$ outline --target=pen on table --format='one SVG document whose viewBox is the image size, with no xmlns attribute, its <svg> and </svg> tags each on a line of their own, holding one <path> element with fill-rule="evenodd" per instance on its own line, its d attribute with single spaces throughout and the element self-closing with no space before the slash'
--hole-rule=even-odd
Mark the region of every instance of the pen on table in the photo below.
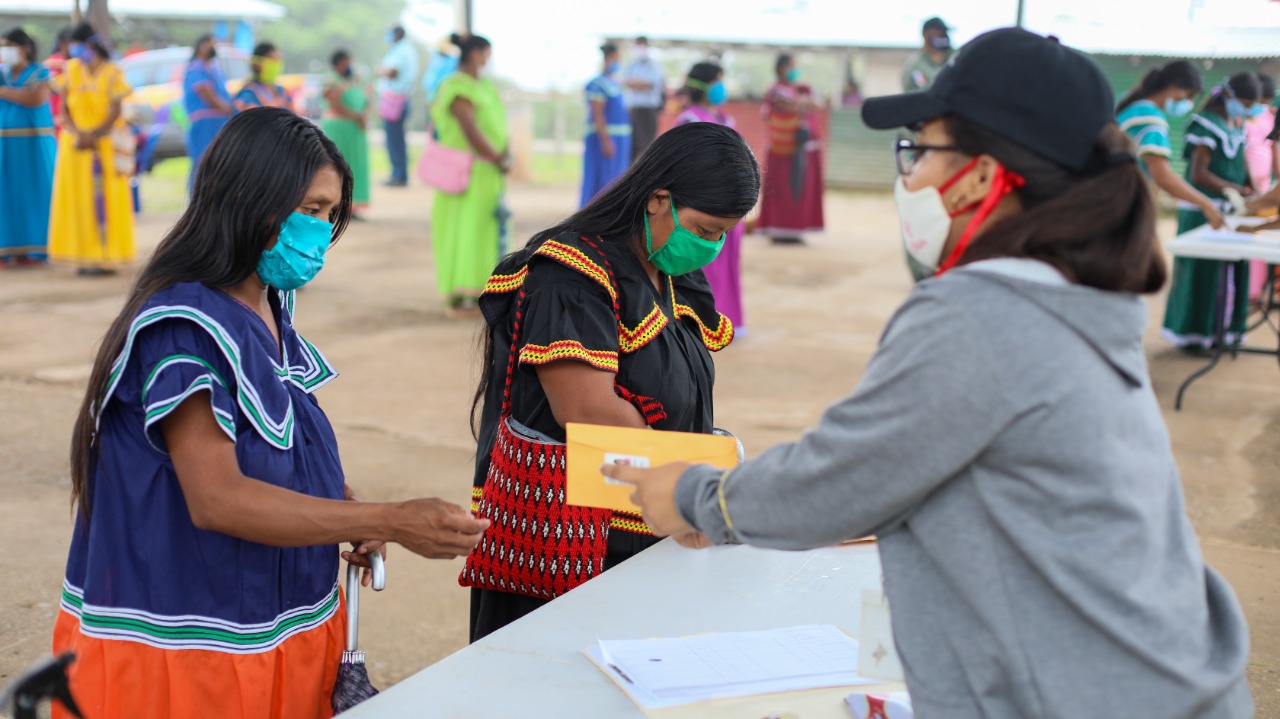
<svg viewBox="0 0 1280 719">
<path fill-rule="evenodd" d="M 611 663 L 607 665 L 622 678 L 630 684 L 635 684 L 635 682 L 619 667 L 615 664 Z"/>
</svg>

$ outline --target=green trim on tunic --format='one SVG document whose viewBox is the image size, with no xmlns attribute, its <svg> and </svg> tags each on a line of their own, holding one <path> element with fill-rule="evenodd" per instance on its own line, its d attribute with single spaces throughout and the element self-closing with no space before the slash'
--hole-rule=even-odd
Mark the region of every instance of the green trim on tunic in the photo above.
<svg viewBox="0 0 1280 719">
<path fill-rule="evenodd" d="M 1213 341 L 1214 309 L 1218 287 L 1219 261 L 1181 258 L 1175 258 L 1171 286 L 1167 300 L 1163 335 L 1179 346 L 1197 345 L 1207 346 Z M 1239 151 L 1244 140 L 1244 129 L 1215 114 L 1206 113 L 1194 115 L 1186 133 L 1185 156 L 1190 159 L 1198 147 L 1210 150 L 1209 172 L 1226 181 L 1243 185 L 1248 181 L 1244 153 Z M 1230 322 L 1227 327 L 1228 340 L 1239 340 L 1245 333 L 1248 309 L 1249 262 L 1237 262 L 1233 290 L 1229 296 Z M 1207 220 L 1200 210 L 1179 209 L 1178 214 L 1178 233 L 1182 234 L 1205 224 Z M 1223 199 L 1222 195 L 1192 181 L 1191 165 L 1188 161 L 1186 180 L 1211 199 Z"/>
<path fill-rule="evenodd" d="M 500 198 L 505 188 L 505 177 L 496 165 L 476 159 L 472 165 L 470 183 L 464 192 L 457 194 L 435 193 L 432 211 L 432 243 L 436 269 L 438 293 L 447 300 L 479 298 L 498 260 L 501 225 L 498 215 Z M 472 151 L 459 121 L 449 109 L 455 99 L 464 98 L 473 106 L 477 128 L 486 141 L 499 152 L 506 150 L 508 143 L 507 113 L 492 81 L 457 71 L 442 83 L 431 109 L 431 116 L 441 145 L 452 149 Z"/>
<path fill-rule="evenodd" d="M 324 132 L 337 146 L 350 167 L 354 178 L 353 203 L 358 207 L 367 207 L 370 201 L 370 174 L 367 132 L 352 120 L 334 116 L 327 112 L 321 124 Z M 358 113 L 366 111 L 369 102 L 365 83 L 358 78 L 350 79 L 332 73 L 325 83 L 325 90 L 340 88 L 342 102 L 351 110 Z"/>
</svg>

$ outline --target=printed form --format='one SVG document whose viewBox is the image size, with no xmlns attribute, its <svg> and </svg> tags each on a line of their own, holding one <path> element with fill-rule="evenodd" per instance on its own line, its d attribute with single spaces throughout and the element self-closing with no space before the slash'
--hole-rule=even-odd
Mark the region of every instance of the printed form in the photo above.
<svg viewBox="0 0 1280 719">
<path fill-rule="evenodd" d="M 808 625 L 761 631 L 721 633 L 669 639 L 602 641 L 586 650 L 589 657 L 605 671 L 642 707 L 657 708 L 724 698 L 831 687 L 873 684 L 881 681 L 858 676 L 858 642 L 833 625 Z"/>
</svg>

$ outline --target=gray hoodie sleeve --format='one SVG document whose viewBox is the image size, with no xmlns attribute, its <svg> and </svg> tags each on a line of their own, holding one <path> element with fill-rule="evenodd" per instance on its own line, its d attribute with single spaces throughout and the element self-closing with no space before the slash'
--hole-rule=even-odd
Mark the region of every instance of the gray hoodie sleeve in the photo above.
<svg viewBox="0 0 1280 719">
<path fill-rule="evenodd" d="M 775 446 L 727 475 L 723 483 L 723 502 L 733 526 L 731 530 L 721 509 L 721 470 L 699 465 L 684 472 L 675 496 L 683 518 L 718 543 L 735 542 L 784 549 L 804 549 L 830 545 L 876 532 L 904 517 L 909 510 L 974 460 L 1011 421 L 1015 412 L 997 380 L 998 361 L 972 322 L 928 285 L 917 288 L 890 322 L 862 380 L 854 393 L 826 409 L 817 427 L 806 432 L 798 442 Z"/>
</svg>

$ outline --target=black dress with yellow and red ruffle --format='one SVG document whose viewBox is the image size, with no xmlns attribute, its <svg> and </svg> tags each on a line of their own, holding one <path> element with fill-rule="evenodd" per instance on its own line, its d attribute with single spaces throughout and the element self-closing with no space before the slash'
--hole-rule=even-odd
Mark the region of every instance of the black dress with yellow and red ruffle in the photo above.
<svg viewBox="0 0 1280 719">
<path fill-rule="evenodd" d="M 482 409 L 473 496 L 478 497 L 488 472 L 490 454 L 496 437 L 513 326 L 515 304 L 521 288 L 525 290 L 524 320 L 519 339 L 518 362 L 512 389 L 512 419 L 559 442 L 565 441 L 565 430 L 557 423 L 534 368 L 557 361 L 578 361 L 617 376 L 617 385 L 628 393 L 656 400 L 660 407 L 646 402 L 643 410 L 655 429 L 709 434 L 714 427 L 713 392 L 715 369 L 710 353 L 725 348 L 733 338 L 732 322 L 716 311 L 710 287 L 701 271 L 678 277 L 660 276 L 661 291 L 651 281 L 629 241 L 609 238 L 589 241 L 568 232 L 535 248 L 513 253 L 499 264 L 479 302 L 492 336 L 494 348 L 489 387 Z M 471 641 L 477 640 L 544 605 L 545 600 L 499 591 L 473 589 L 471 601 Z M 657 542 L 646 527 L 630 515 L 614 514 L 609 534 L 606 570 Z M 601 252 L 613 271 L 622 326 L 615 317 L 612 285 Z"/>
</svg>

